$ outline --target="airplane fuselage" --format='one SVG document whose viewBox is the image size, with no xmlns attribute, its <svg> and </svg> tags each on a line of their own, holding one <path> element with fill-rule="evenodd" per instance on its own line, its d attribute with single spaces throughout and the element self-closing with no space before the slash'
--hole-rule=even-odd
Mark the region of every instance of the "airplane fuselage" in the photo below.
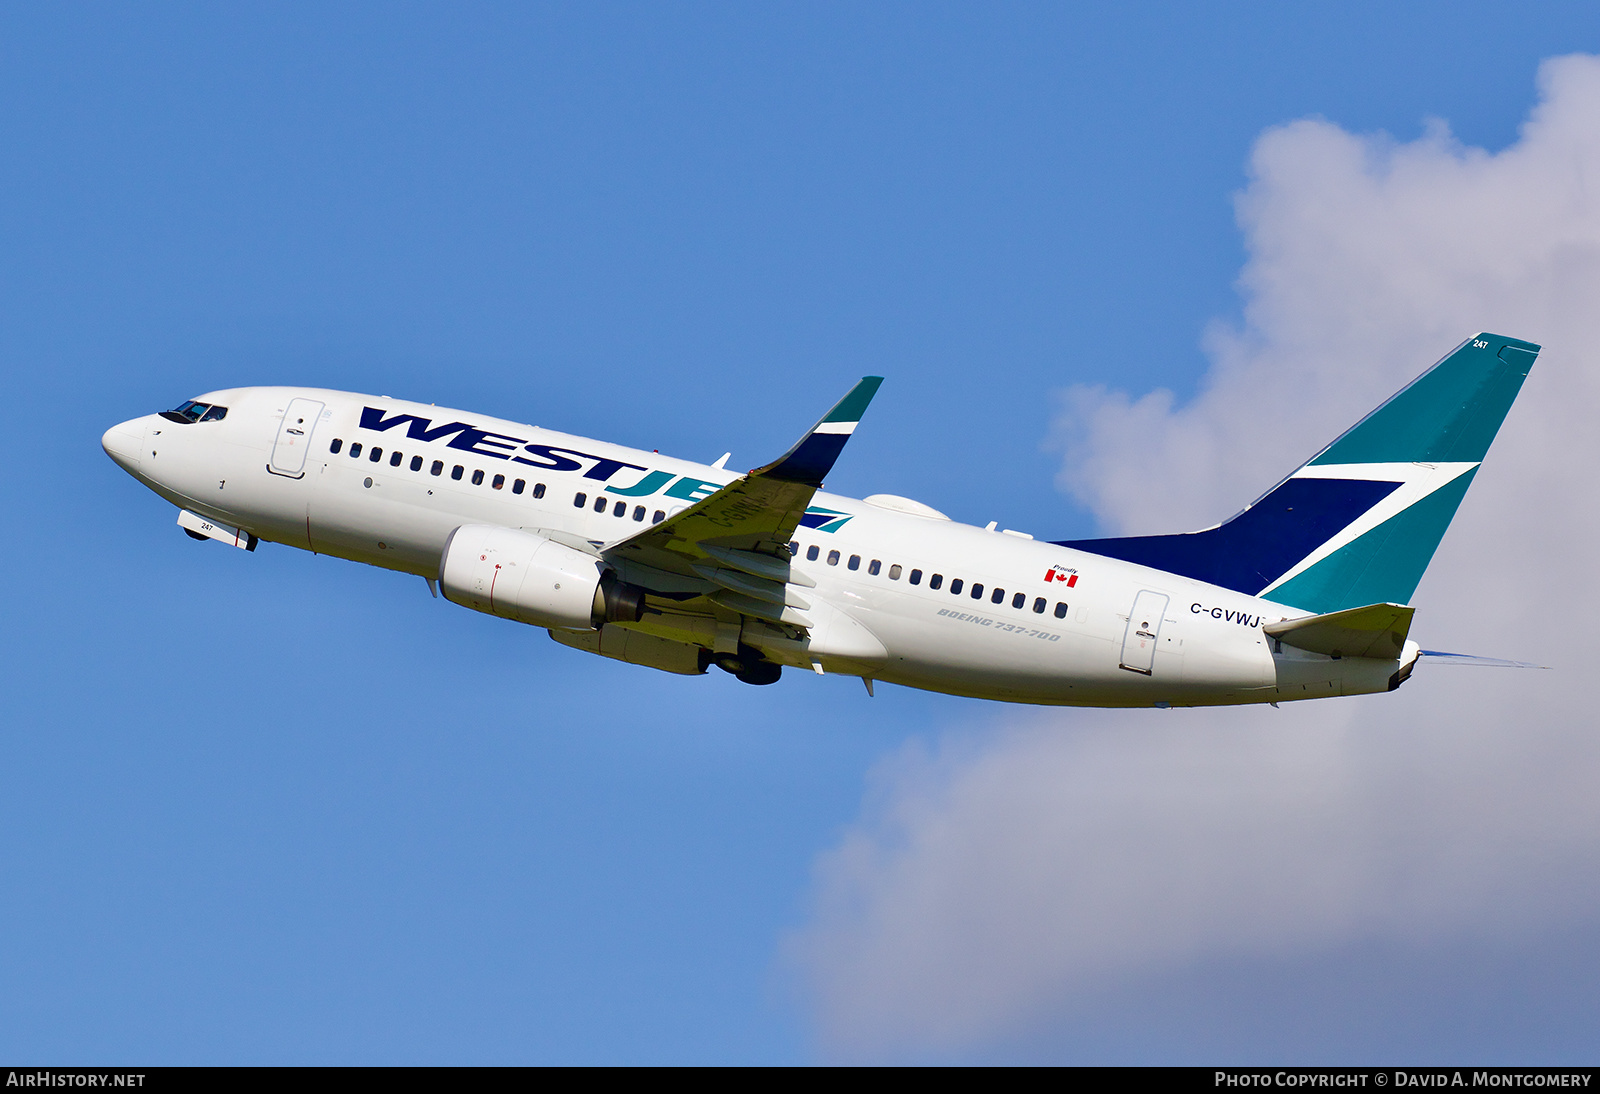
<svg viewBox="0 0 1600 1094">
<path fill-rule="evenodd" d="M 1306 611 L 1144 566 L 954 521 L 905 499 L 858 500 L 818 491 L 790 546 L 795 589 L 807 603 L 810 634 L 773 619 L 743 617 L 686 585 L 635 622 L 604 625 L 710 650 L 732 643 L 757 649 L 772 662 L 807 671 L 836 672 L 952 694 L 1043 705 L 1174 706 L 1269 702 L 1390 690 L 1417 655 L 1412 642 L 1396 658 L 1328 657 L 1273 641 L 1262 625 L 1309 615 Z M 672 516 L 740 477 L 724 469 L 482 415 L 393 399 L 319 389 L 258 387 L 213 392 L 199 401 L 228 408 L 220 421 L 181 422 L 155 414 L 113 427 L 103 443 L 121 466 L 178 508 L 265 540 L 436 580 L 451 533 L 465 525 L 522 529 L 595 551 Z M 562 642 L 602 653 L 599 637 L 551 631 Z"/>
</svg>

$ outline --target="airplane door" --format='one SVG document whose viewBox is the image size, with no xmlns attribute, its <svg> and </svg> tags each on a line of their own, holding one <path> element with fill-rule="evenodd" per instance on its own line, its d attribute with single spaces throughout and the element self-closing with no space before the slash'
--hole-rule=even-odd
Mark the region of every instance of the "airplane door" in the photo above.
<svg viewBox="0 0 1600 1094">
<path fill-rule="evenodd" d="M 293 478 L 303 478 L 305 464 L 312 439 L 312 433 L 324 407 L 323 402 L 301 398 L 296 398 L 291 400 L 282 418 L 272 452 L 268 468 L 271 473 Z"/>
<path fill-rule="evenodd" d="M 1146 675 L 1151 674 L 1160 626 L 1170 598 L 1166 595 L 1144 589 L 1138 593 L 1129 616 L 1121 656 L 1120 667 Z"/>
</svg>

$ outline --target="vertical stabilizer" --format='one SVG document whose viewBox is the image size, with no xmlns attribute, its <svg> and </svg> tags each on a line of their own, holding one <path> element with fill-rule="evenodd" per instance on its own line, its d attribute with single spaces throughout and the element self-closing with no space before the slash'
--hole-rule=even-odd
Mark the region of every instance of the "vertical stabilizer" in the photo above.
<svg viewBox="0 0 1600 1094">
<path fill-rule="evenodd" d="M 1540 350 L 1538 345 L 1485 333 L 1467 341 L 1366 417 L 1243 512 L 1215 528 L 1188 534 L 1063 542 L 1065 546 L 1139 563 L 1323 614 L 1376 603 L 1403 604 L 1409 600 Z"/>
</svg>

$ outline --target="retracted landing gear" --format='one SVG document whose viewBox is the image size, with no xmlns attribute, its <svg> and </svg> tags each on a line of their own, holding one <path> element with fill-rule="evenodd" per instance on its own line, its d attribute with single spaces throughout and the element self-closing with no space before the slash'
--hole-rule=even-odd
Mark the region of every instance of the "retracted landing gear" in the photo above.
<svg viewBox="0 0 1600 1094">
<path fill-rule="evenodd" d="M 782 669 L 781 665 L 765 660 L 759 652 L 750 646 L 740 644 L 736 654 L 725 654 L 717 655 L 714 662 L 718 667 L 731 674 L 744 683 L 755 685 L 767 685 L 777 682 L 780 678 Z"/>
</svg>

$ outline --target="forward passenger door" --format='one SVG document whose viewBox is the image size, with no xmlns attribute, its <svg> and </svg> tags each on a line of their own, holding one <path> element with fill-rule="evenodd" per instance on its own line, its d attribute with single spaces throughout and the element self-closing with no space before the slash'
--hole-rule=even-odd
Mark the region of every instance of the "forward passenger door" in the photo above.
<svg viewBox="0 0 1600 1094">
<path fill-rule="evenodd" d="M 305 464 L 312 440 L 312 434 L 324 407 L 323 402 L 302 398 L 291 399 L 280 423 L 268 467 L 270 473 L 298 479 L 303 477 Z"/>
</svg>

